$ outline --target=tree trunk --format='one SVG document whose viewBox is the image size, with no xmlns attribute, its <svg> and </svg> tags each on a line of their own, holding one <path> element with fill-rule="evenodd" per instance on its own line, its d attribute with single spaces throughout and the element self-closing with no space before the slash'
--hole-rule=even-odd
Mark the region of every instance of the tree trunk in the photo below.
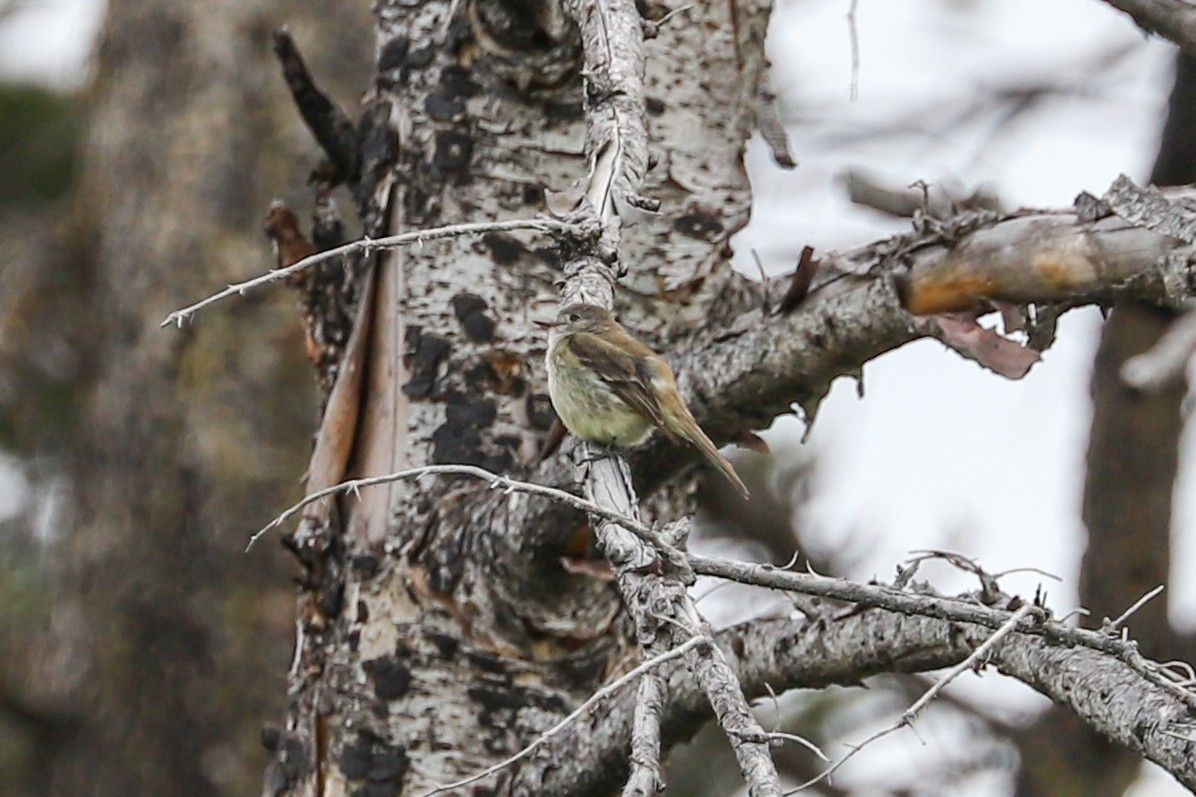
<svg viewBox="0 0 1196 797">
<path fill-rule="evenodd" d="M 421 482 L 375 487 L 302 524 L 291 545 L 322 554 L 306 561 L 315 578 L 301 601 L 301 652 L 292 671 L 287 730 L 276 739 L 277 761 L 267 781 L 266 794 L 418 793 L 484 768 L 512 754 L 595 690 L 610 674 L 634 664 L 614 585 L 563 569 L 560 562 L 589 534 L 585 519 L 522 495 L 502 496 L 475 481 L 430 476 Z M 392 234 L 457 222 L 526 217 L 545 211 L 546 192 L 566 192 L 587 174 L 578 32 L 557 3 L 380 3 L 377 87 L 363 113 L 358 192 L 371 235 Z M 347 475 L 370 475 L 424 464 L 465 463 L 561 485 L 569 478 L 560 455 L 534 467 L 547 427 L 543 337 L 530 323 L 554 315 L 565 253 L 541 238 L 491 232 L 480 239 L 453 238 L 379 257 L 374 297 L 365 301 L 371 321 L 363 404 Z M 728 317 L 744 304 L 726 259 L 728 238 L 747 221 L 748 188 L 742 160 L 761 71 L 767 6 L 740 3 L 733 19 L 730 6 L 694 7 L 664 25 L 648 46 L 648 105 L 656 150 L 646 181 L 666 210 L 625 232 L 622 258 L 631 270 L 619 299 L 623 318 L 657 343 L 676 337 L 700 321 L 718 292 L 727 299 L 713 310 Z M 626 761 L 603 771 L 589 794 L 615 787 Z M 525 776 L 552 763 L 532 760 L 496 779 Z M 659 19 L 666 9 L 651 7 L 644 16 Z M 662 310 L 648 298 L 671 298 Z"/>
</svg>

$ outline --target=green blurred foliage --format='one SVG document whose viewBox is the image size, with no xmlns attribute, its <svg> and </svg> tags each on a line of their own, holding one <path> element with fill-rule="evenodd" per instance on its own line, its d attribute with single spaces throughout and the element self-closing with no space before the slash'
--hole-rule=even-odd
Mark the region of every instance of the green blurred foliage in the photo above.
<svg viewBox="0 0 1196 797">
<path fill-rule="evenodd" d="M 0 208 L 43 205 L 64 195 L 70 187 L 75 171 L 82 116 L 78 99 L 44 87 L 27 84 L 0 84 Z"/>
</svg>

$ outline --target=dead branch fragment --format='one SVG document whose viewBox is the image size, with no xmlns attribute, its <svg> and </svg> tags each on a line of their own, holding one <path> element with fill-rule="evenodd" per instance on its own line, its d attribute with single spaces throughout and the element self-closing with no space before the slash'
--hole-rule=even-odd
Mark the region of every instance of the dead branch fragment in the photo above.
<svg viewBox="0 0 1196 797">
<path fill-rule="evenodd" d="M 274 51 L 283 69 L 283 74 L 299 112 L 315 138 L 327 155 L 336 172 L 328 182 L 333 185 L 343 182 L 355 183 L 359 175 L 360 163 L 360 150 L 355 127 L 349 116 L 317 86 L 287 29 L 283 27 L 275 32 L 273 38 Z"/>
<path fill-rule="evenodd" d="M 1182 242 L 1187 243 L 1196 235 L 1196 213 L 1180 201 L 1172 201 L 1153 188 L 1140 189 L 1122 175 L 1100 201 L 1120 218 L 1094 218 L 1087 201 L 1072 217 L 1049 214 L 1022 214 L 980 229 L 942 249 L 925 250 L 906 274 L 897 275 L 897 286 L 904 307 L 916 316 L 966 310 L 985 302 L 1038 303 L 1060 301 L 1090 292 L 1098 285 L 1104 285 L 1107 293 L 1140 271 L 1143 263 L 1160 261 Z"/>
<path fill-rule="evenodd" d="M 653 797 L 663 790 L 664 784 L 661 769 L 661 736 L 660 721 L 663 705 L 665 686 L 662 676 L 656 672 L 647 674 L 641 679 L 636 696 L 631 737 L 630 774 L 622 792 L 622 797 Z"/>
<path fill-rule="evenodd" d="M 729 328 L 707 329 L 689 350 L 676 353 L 671 360 L 685 398 L 699 422 L 715 442 L 725 442 L 742 428 L 761 428 L 799 403 L 809 416 L 837 376 L 856 373 L 866 362 L 891 349 L 934 332 L 913 315 L 949 312 L 995 298 L 1017 304 L 1033 304 L 1034 317 L 1053 323 L 1054 307 L 1109 302 L 1122 295 L 1169 305 L 1192 295 L 1193 270 L 1186 260 L 1191 247 L 1178 240 L 1110 216 L 1089 222 L 1078 222 L 1074 212 L 1059 211 L 991 219 L 966 232 L 945 238 L 935 232 L 904 236 L 842 253 L 822 252 L 815 284 L 797 312 L 765 319 L 759 311 L 747 311 Z M 644 485 L 648 489 L 686 464 L 685 454 L 664 456 L 664 446 L 652 445 L 636 455 L 636 462 L 651 462 Z"/>
</svg>

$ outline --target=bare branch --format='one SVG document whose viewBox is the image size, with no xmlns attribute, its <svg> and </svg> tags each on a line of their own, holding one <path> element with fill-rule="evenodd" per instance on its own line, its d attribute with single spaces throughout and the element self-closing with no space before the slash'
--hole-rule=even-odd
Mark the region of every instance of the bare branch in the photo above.
<svg viewBox="0 0 1196 797">
<path fill-rule="evenodd" d="M 684 643 L 642 663 L 622 676 L 599 689 L 576 709 L 555 725 L 540 735 L 531 743 L 514 755 L 466 778 L 451 783 L 440 785 L 436 788 L 423 793 L 419 797 L 428 797 L 464 786 L 485 778 L 529 756 L 563 730 L 588 710 L 619 690 L 625 685 L 665 663 L 682 656 L 701 645 L 710 645 L 710 639 L 695 637 Z"/>
<path fill-rule="evenodd" d="M 586 85 L 586 148 L 590 170 L 583 198 L 573 215 L 597 220 L 601 233 L 597 241 L 576 247 L 580 255 L 567 265 L 563 302 L 583 301 L 609 308 L 612 304 L 621 236 L 621 219 L 625 213 L 653 205 L 638 194 L 648 163 L 644 85 L 643 25 L 634 0 L 566 0 L 565 7 L 581 31 Z M 648 547 L 621 522 L 605 518 L 595 526 L 598 543 L 615 571 L 617 583 L 636 626 L 637 638 L 646 653 L 694 638 L 708 638 L 710 631 L 685 588 L 693 580 L 687 566 L 679 569 Z M 780 797 L 780 781 L 768 750 L 768 739 L 755 720 L 735 676 L 720 649 L 704 645 L 687 655 L 689 667 L 711 704 L 735 752 L 750 792 L 755 797 Z M 597 458 L 580 473 L 588 499 L 622 516 L 639 520 L 636 496 L 626 461 L 621 455 Z M 641 765 L 628 789 L 634 792 L 646 778 Z M 640 748 L 652 746 L 645 728 Z M 642 710 L 636 716 L 651 723 Z"/>
<path fill-rule="evenodd" d="M 999 671 L 1026 683 L 1066 707 L 1090 727 L 1118 743 L 1140 753 L 1166 770 L 1189 789 L 1196 791 L 1196 758 L 1192 754 L 1191 734 L 1193 710 L 1172 692 L 1160 689 L 1139 674 L 1136 668 L 1088 649 L 1069 649 L 1038 638 L 1019 636 L 1016 642 L 1002 647 L 994 661 Z"/>
<path fill-rule="evenodd" d="M 822 253 L 818 279 L 797 313 L 767 316 L 755 309 L 742 314 L 731 327 L 706 328 L 690 348 L 670 357 L 684 396 L 700 424 L 716 442 L 728 441 L 743 429 L 761 428 L 799 403 L 810 415 L 836 377 L 853 372 L 884 352 L 930 333 L 911 313 L 934 313 L 992 298 L 1017 304 L 1065 303 L 1072 306 L 1127 296 L 1169 305 L 1189 298 L 1192 269 L 1185 258 L 1193 248 L 1174 238 L 1112 217 L 1083 222 L 1074 210 L 1016 215 L 941 236 L 941 232 L 903 236 L 842 253 Z M 693 460 L 691 454 L 655 442 L 633 456 L 643 489 L 650 489 Z M 1025 263 L 1037 263 L 1042 267 L 1028 270 Z"/>
<path fill-rule="evenodd" d="M 1129 618 L 1151 600 L 1163 592 L 1166 586 L 1161 584 L 1156 587 L 1145 594 L 1118 617 L 1101 629 L 1103 632 L 1111 634 L 1117 632 Z"/>
<path fill-rule="evenodd" d="M 721 630 L 715 637 L 723 649 L 734 652 L 733 660 L 744 688 L 752 697 L 767 694 L 769 686 L 781 691 L 795 688 L 818 689 L 833 684 L 858 686 L 862 680 L 880 673 L 917 673 L 957 666 L 1013 617 L 1013 612 L 998 612 L 1001 621 L 994 627 L 963 620 L 909 615 L 878 609 L 811 621 L 793 618 L 752 621 Z M 1126 662 L 1124 655 L 1087 649 L 1072 642 L 1052 640 L 1029 618 L 991 651 L 991 660 L 1001 672 L 1027 683 L 1054 700 L 1069 707 L 1093 727 L 1160 764 L 1190 788 L 1196 788 L 1196 762 L 1184 740 L 1192 728 L 1184 723 L 1193 711 L 1174 689 L 1164 688 Z M 602 772 L 612 750 L 625 750 L 629 739 L 632 695 L 623 693 L 608 710 L 592 714 L 556 739 L 549 754 L 559 756 L 559 766 L 537 781 L 518 780 L 542 797 L 565 797 Z M 668 668 L 661 673 L 669 687 L 662 719 L 662 739 L 666 748 L 691 732 L 693 726 L 711 716 L 706 693 L 679 673 Z M 1184 666 L 1153 665 L 1176 687 L 1192 676 Z M 961 607 L 971 605 L 960 599 L 941 599 Z"/>
<path fill-rule="evenodd" d="M 811 574 L 780 571 L 769 565 L 759 565 L 687 554 L 687 559 L 696 574 L 725 578 L 743 583 L 837 599 L 909 615 L 920 615 L 999 629 L 1009 619 L 1009 612 L 976 603 L 931 595 L 905 592 L 880 585 L 868 585 Z M 1085 647 L 1117 657 L 1150 682 L 1168 691 L 1189 706 L 1196 710 L 1196 695 L 1169 673 L 1140 655 L 1134 643 L 1118 639 L 1101 632 L 1074 628 L 1047 620 L 1044 615 L 1043 621 L 1025 632 L 1046 638 L 1057 644 Z"/>
<path fill-rule="evenodd" d="M 851 77 L 849 97 L 852 102 L 857 101 L 859 94 L 860 48 L 857 22 L 858 0 L 851 0 L 848 12 L 846 16 L 851 48 Z"/>
<path fill-rule="evenodd" d="M 330 496 L 357 491 L 363 488 L 429 475 L 461 475 L 488 481 L 493 488 L 501 488 L 510 492 L 519 492 L 547 497 L 609 521 L 617 523 L 664 554 L 675 554 L 672 558 L 684 565 L 684 561 L 676 556 L 675 548 L 655 530 L 638 521 L 596 503 L 555 488 L 514 479 L 472 465 L 428 465 L 379 476 L 357 479 L 339 483 L 311 493 L 287 509 L 265 526 L 252 535 L 246 547 L 246 552 L 269 530 L 280 526 L 308 506 Z"/>
<path fill-rule="evenodd" d="M 234 295 L 243 295 L 249 290 L 277 281 L 322 262 L 354 252 L 368 253 L 443 238 L 500 231 L 523 230 L 547 232 L 566 230 L 568 226 L 565 222 L 547 219 L 524 219 L 502 221 L 462 223 L 373 239 L 365 238 L 312 255 L 284 268 L 273 269 L 253 279 L 230 285 L 223 290 L 197 303 L 170 313 L 160 326 L 164 327 L 173 323 L 179 326 L 202 308 Z"/>
<path fill-rule="evenodd" d="M 911 726 L 914 720 L 947 685 L 968 669 L 982 666 L 985 659 L 997 644 L 1010 634 L 1036 610 L 1032 604 L 1025 604 L 994 632 L 966 658 L 936 680 L 934 684 L 892 724 L 873 734 L 861 742 L 851 746 L 851 750 L 831 766 L 814 778 L 785 793 L 792 794 L 805 789 L 829 777 L 849 760 L 872 743 L 907 726 Z"/>
</svg>

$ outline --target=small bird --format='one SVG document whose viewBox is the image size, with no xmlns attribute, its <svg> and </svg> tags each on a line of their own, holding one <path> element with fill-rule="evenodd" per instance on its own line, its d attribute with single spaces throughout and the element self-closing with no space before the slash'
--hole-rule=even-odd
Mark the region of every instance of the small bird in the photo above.
<svg viewBox="0 0 1196 797">
<path fill-rule="evenodd" d="M 547 359 L 550 399 L 567 430 L 586 441 L 623 448 L 640 445 L 658 428 L 673 442 L 686 441 L 700 451 L 747 499 L 750 494 L 730 463 L 701 429 L 678 392 L 674 374 L 665 361 L 618 323 L 609 311 L 595 304 L 575 303 L 562 309 L 554 322 L 542 324 L 550 329 Z"/>
</svg>

